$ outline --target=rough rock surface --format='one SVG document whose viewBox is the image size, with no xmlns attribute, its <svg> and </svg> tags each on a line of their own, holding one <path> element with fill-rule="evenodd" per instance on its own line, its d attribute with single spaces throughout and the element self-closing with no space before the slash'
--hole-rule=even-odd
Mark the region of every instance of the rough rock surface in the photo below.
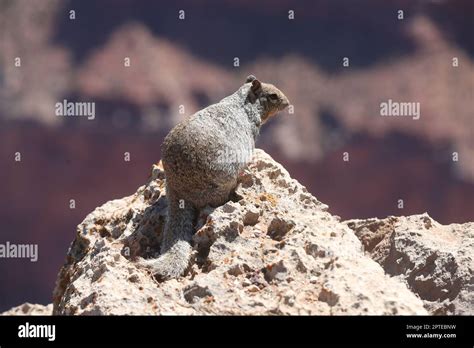
<svg viewBox="0 0 474 348">
<path fill-rule="evenodd" d="M 2 313 L 0 313 L 0 315 L 6 316 L 13 315 L 17 316 L 24 315 L 51 315 L 53 311 L 53 305 L 51 304 L 46 305 L 25 303 L 19 306 L 15 307 L 14 307 L 9 310 Z"/>
<path fill-rule="evenodd" d="M 405 217 L 389 217 L 385 219 L 350 220 L 346 222 L 349 227 L 353 229 L 363 244 L 365 249 L 375 261 L 382 265 L 386 273 L 404 281 L 410 289 L 424 301 L 426 309 L 433 314 L 439 314 L 474 315 L 474 223 L 442 225 L 433 220 L 429 215 L 425 214 Z"/>
<path fill-rule="evenodd" d="M 108 202 L 88 215 L 78 227 L 77 235 L 68 252 L 66 262 L 59 273 L 54 294 L 54 314 L 78 315 L 99 314 L 335 314 L 427 314 L 422 301 L 401 282 L 386 275 L 381 266 L 363 252 L 362 245 L 351 229 L 327 212 L 327 206 L 317 200 L 282 167 L 261 150 L 256 150 L 253 161 L 241 178 L 233 200 L 215 209 L 210 208 L 202 212 L 196 227 L 197 231 L 193 240 L 195 253 L 190 271 L 185 277 L 158 283 L 146 270 L 137 267 L 137 257 L 153 257 L 159 249 L 160 237 L 167 207 L 164 185 L 164 172 L 159 164 L 154 166 L 149 182 L 129 197 Z"/>
</svg>

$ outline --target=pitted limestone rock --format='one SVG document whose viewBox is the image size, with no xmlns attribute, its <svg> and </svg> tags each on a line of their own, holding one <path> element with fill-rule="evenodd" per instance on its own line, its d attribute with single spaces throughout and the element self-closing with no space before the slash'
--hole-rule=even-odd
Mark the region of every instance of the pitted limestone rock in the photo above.
<svg viewBox="0 0 474 348">
<path fill-rule="evenodd" d="M 59 273 L 54 294 L 54 314 L 98 314 L 336 314 L 427 314 L 422 301 L 401 282 L 386 275 L 380 265 L 364 254 L 361 243 L 351 229 L 327 212 L 327 207 L 309 194 L 305 188 L 289 176 L 286 170 L 263 151 L 256 150 L 252 161 L 239 180 L 234 199 L 214 209 L 209 207 L 201 212 L 193 239 L 193 263 L 190 271 L 186 276 L 159 282 L 147 271 L 137 266 L 136 259 L 145 255 L 154 255 L 159 249 L 167 206 L 163 172 L 159 165 L 154 166 L 149 181 L 134 194 L 125 198 L 108 202 L 94 211 L 79 225 L 76 238 L 68 252 L 66 262 Z"/>
</svg>

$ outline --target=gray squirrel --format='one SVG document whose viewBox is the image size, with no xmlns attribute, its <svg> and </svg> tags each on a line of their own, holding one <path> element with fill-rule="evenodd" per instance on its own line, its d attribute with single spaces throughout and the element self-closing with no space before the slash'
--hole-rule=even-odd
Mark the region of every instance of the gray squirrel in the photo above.
<svg viewBox="0 0 474 348">
<path fill-rule="evenodd" d="M 194 233 L 194 227 L 199 211 L 207 205 L 216 207 L 226 203 L 237 184 L 238 177 L 252 157 L 256 139 L 259 134 L 260 127 L 278 112 L 285 109 L 289 104 L 287 97 L 272 84 L 262 83 L 251 74 L 236 92 L 217 103 L 209 106 L 190 116 L 174 127 L 166 137 L 162 145 L 162 160 L 165 173 L 167 198 L 169 203 L 167 217 L 162 237 L 161 254 L 158 258 L 141 260 L 141 264 L 162 279 L 176 278 L 184 274 L 189 265 L 192 252 L 191 240 Z"/>
</svg>

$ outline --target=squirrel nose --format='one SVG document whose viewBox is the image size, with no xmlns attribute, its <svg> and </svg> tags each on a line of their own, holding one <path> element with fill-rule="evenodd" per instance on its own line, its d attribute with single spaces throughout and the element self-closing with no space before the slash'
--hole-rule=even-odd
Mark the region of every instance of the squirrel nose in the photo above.
<svg viewBox="0 0 474 348">
<path fill-rule="evenodd" d="M 290 105 L 290 101 L 286 98 L 282 101 L 281 106 L 281 110 L 283 110 L 284 109 Z"/>
</svg>

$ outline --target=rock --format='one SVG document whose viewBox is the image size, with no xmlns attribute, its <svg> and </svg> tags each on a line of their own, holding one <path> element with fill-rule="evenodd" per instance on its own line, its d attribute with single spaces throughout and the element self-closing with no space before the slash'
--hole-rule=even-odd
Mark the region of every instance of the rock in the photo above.
<svg viewBox="0 0 474 348">
<path fill-rule="evenodd" d="M 153 257 L 157 255 L 167 207 L 163 170 L 160 164 L 154 166 L 149 181 L 131 196 L 108 202 L 88 215 L 78 227 L 77 235 L 68 252 L 66 262 L 60 271 L 54 292 L 54 314 L 71 315 L 97 314 L 101 315 L 198 314 L 228 314 L 245 315 L 268 314 L 352 314 L 427 314 L 422 301 L 397 279 L 387 276 L 380 265 L 363 252 L 362 244 L 351 229 L 327 212 L 328 207 L 320 202 L 295 180 L 291 178 L 286 170 L 263 151 L 256 150 L 253 160 L 240 178 L 234 199 L 216 209 L 208 208 L 201 211 L 193 241 L 193 262 L 188 275 L 159 283 L 147 270 L 138 267 L 137 257 Z"/>
<path fill-rule="evenodd" d="M 390 217 L 383 219 L 349 220 L 345 223 L 354 230 L 369 255 L 383 267 L 386 273 L 405 282 L 409 288 L 423 300 L 426 309 L 433 314 L 474 315 L 474 279 L 473 275 L 474 265 L 474 223 L 442 225 L 432 219 L 429 215 L 425 214 L 405 217 Z"/>
<path fill-rule="evenodd" d="M 53 311 L 53 305 L 51 304 L 46 305 L 25 303 L 21 305 L 13 308 L 0 314 L 1 315 L 6 316 L 13 315 L 17 316 L 26 315 L 30 316 L 31 315 L 51 315 Z"/>
</svg>

